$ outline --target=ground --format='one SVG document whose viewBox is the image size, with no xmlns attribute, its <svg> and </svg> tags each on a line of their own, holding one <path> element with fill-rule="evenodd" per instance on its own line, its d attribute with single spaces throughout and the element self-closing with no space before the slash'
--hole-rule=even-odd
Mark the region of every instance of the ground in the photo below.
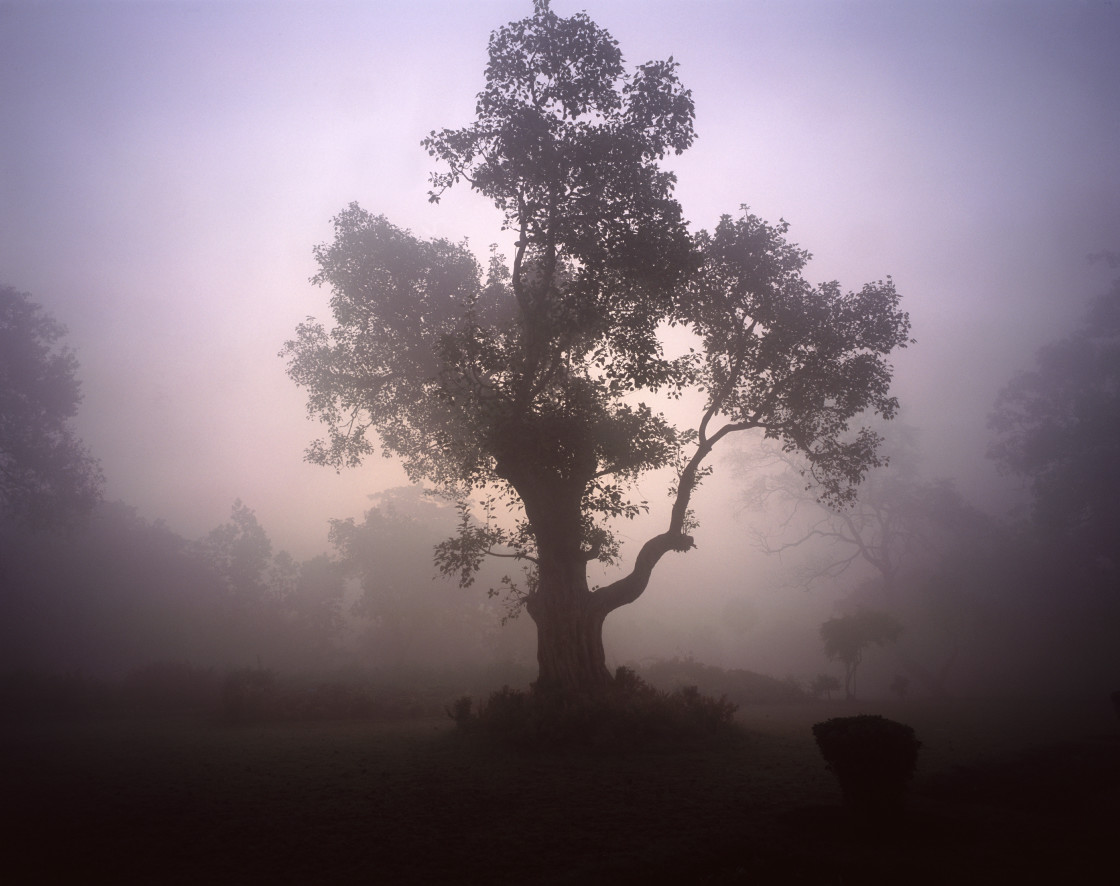
<svg viewBox="0 0 1120 886">
<path fill-rule="evenodd" d="M 449 721 L 363 722 L 222 726 L 203 718 L 44 717 L 6 725 L 0 743 L 0 782 L 4 789 L 5 883 L 256 883 L 593 884 L 597 883 L 920 884 L 1104 882 L 1120 811 L 1120 726 L 1106 699 L 1080 702 L 802 703 L 759 706 L 740 711 L 743 739 L 715 749 L 626 755 L 497 753 L 462 739 Z M 904 823 L 891 835 L 854 831 L 811 737 L 812 722 L 855 713 L 878 713 L 913 725 L 923 745 Z"/>
</svg>

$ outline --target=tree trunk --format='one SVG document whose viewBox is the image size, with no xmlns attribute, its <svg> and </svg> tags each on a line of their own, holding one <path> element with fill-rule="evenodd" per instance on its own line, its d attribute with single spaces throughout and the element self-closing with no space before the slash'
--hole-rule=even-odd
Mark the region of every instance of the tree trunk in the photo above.
<svg viewBox="0 0 1120 886">
<path fill-rule="evenodd" d="M 602 632 L 606 617 L 615 610 L 636 600 L 646 588 L 653 568 L 664 553 L 671 550 L 686 551 L 694 545 L 690 536 L 673 531 L 655 537 L 646 542 L 637 557 L 634 568 L 628 575 L 607 586 L 592 592 L 587 583 L 587 557 L 576 544 L 564 547 L 540 546 L 553 554 L 543 553 L 538 564 L 538 584 L 525 608 L 537 626 L 538 689 L 573 696 L 600 694 L 610 686 L 612 677 L 606 663 Z"/>
<path fill-rule="evenodd" d="M 521 498 L 537 544 L 537 584 L 526 603 L 526 610 L 537 626 L 538 690 L 573 696 L 602 694 L 613 680 L 606 664 L 602 635 L 603 622 L 609 613 L 636 600 L 646 589 L 654 566 L 669 550 L 686 551 L 693 547 L 693 539 L 681 531 L 687 508 L 688 494 L 679 494 L 669 531 L 648 540 L 641 549 L 630 574 L 592 593 L 587 582 L 587 564 L 596 554 L 583 548 L 582 496 L 590 479 L 560 481 L 539 475 L 513 459 L 501 473 L 514 487 Z M 687 477 L 681 481 L 681 488 L 690 491 L 695 481 Z"/>
<path fill-rule="evenodd" d="M 538 586 L 526 609 L 537 627 L 538 690 L 569 695 L 596 695 L 602 693 L 612 679 L 606 665 L 602 631 L 607 612 L 592 595 L 587 585 L 585 560 L 581 559 L 541 569 Z"/>
<path fill-rule="evenodd" d="M 855 677 L 859 662 L 857 661 L 845 661 L 845 683 L 844 687 L 846 700 L 850 701 L 855 699 Z"/>
</svg>

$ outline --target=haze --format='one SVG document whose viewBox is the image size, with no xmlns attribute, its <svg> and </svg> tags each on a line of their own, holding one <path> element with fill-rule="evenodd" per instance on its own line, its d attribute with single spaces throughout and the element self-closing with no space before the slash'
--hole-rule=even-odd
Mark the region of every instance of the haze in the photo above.
<svg viewBox="0 0 1120 886">
<path fill-rule="evenodd" d="M 68 327 L 86 397 L 76 426 L 108 475 L 106 498 L 125 502 L 191 540 L 228 520 L 235 498 L 252 508 L 274 544 L 301 559 L 326 551 L 329 518 L 361 517 L 373 494 L 405 483 L 400 466 L 381 458 L 340 475 L 302 462 L 304 448 L 319 432 L 276 352 L 306 315 L 327 318 L 327 293 L 310 285 L 313 246 L 330 238 L 330 219 L 352 200 L 423 237 L 469 238 L 482 257 L 491 242 L 504 242 L 495 211 L 462 187 L 435 206 L 426 199 L 432 161 L 418 145 L 429 130 L 468 123 L 482 79 L 488 32 L 529 12 L 529 2 L 416 3 L 3 3 L 0 7 L 0 282 L 28 293 Z M 1044 343 L 1067 334 L 1111 276 L 1085 256 L 1120 246 L 1120 8 L 1104 3 L 565 2 L 552 8 L 562 16 L 584 8 L 619 40 L 629 65 L 672 55 L 697 103 L 697 145 L 673 162 L 680 201 L 695 230 L 746 203 L 763 218 L 791 222 L 790 238 L 815 254 L 806 276 L 854 288 L 890 274 L 903 296 L 917 342 L 894 362 L 905 424 L 918 430 L 925 477 L 951 477 L 973 505 L 1000 516 L 1023 498 L 987 457 L 986 417 L 998 392 Z M 773 631 L 748 654 L 714 632 L 729 597 L 746 597 L 775 625 L 804 624 L 804 648 L 816 648 L 816 628 L 836 598 L 791 590 L 781 565 L 744 545 L 749 518 L 732 514 L 740 494 L 721 463 L 699 502 L 699 550 L 664 564 L 643 600 L 617 616 L 615 657 L 706 652 L 713 663 L 795 672 L 793 649 Z M 656 508 L 664 492 L 651 479 L 642 490 Z"/>
</svg>

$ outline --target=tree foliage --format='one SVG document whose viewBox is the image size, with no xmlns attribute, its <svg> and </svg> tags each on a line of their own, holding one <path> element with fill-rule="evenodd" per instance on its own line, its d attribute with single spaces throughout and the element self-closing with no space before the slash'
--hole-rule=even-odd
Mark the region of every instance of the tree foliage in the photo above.
<svg viewBox="0 0 1120 886">
<path fill-rule="evenodd" d="M 72 351 L 61 343 L 67 329 L 31 300 L 29 295 L 8 287 L 0 287 L 0 511 L 34 528 L 42 528 L 89 512 L 100 499 L 104 480 L 99 465 L 73 431 L 71 423 L 81 401 L 80 384 L 77 378 L 78 363 Z"/>
<path fill-rule="evenodd" d="M 712 232 L 690 233 L 673 194 L 675 179 L 658 161 L 689 146 L 694 138 L 692 97 L 680 82 L 675 61 L 649 62 L 627 74 L 616 41 L 583 13 L 561 19 L 539 0 L 532 16 L 495 31 L 474 124 L 432 133 L 423 144 L 443 168 L 432 176 L 432 199 L 462 182 L 494 203 L 517 238 L 511 264 L 494 254 L 485 270 L 464 244 L 422 240 L 353 204 L 335 219 L 335 240 L 316 249 L 320 270 L 313 282 L 331 287 L 332 328 L 309 318 L 284 349 L 291 377 L 308 391 L 308 411 L 328 425 L 328 436 L 309 450 L 311 460 L 337 467 L 356 464 L 376 449 L 400 458 L 413 481 L 431 482 L 464 500 L 473 492 L 509 508 L 509 518 L 482 531 L 465 519 L 458 545 L 443 548 L 440 567 L 467 580 L 486 554 L 505 552 L 532 567 L 523 592 L 544 646 L 560 648 L 578 634 L 598 631 L 607 612 L 638 598 L 663 554 L 692 547 L 690 499 L 714 445 L 729 434 L 754 429 L 804 454 L 828 499 L 844 500 L 876 459 L 877 435 L 848 428 L 852 417 L 864 411 L 893 416 L 888 353 L 908 343 L 909 324 L 890 279 L 845 294 L 836 283 L 812 285 L 801 276 L 809 255 L 786 241 L 787 225 L 770 225 L 747 212 L 722 218 Z M 677 471 L 668 526 L 644 544 L 628 574 L 594 591 L 586 583 L 588 561 L 616 562 L 620 550 L 609 524 L 645 510 L 633 483 L 646 472 L 669 467 Z M 652 404 L 653 396 L 679 396 L 688 389 L 701 393 L 704 407 L 693 429 L 676 428 Z M 584 643 L 587 659 L 556 679 L 608 680 L 599 640 Z M 703 346 L 676 358 L 665 354 L 661 333 L 674 325 L 690 331 Z M 542 626 L 566 619 L 579 624 L 551 634 Z"/>
</svg>

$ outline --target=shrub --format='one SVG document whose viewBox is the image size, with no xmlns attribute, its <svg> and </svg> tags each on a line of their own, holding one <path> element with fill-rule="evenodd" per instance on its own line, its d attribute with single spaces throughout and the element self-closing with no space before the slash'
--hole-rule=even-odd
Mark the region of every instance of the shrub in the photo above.
<svg viewBox="0 0 1120 886">
<path fill-rule="evenodd" d="M 860 715 L 830 719 L 812 726 L 816 742 L 828 767 L 838 778 L 844 803 L 857 819 L 870 824 L 885 825 L 902 813 L 906 787 L 916 767 L 918 750 L 921 746 L 911 727 L 876 715 Z"/>
<path fill-rule="evenodd" d="M 678 746 L 708 741 L 731 732 L 736 706 L 724 697 L 717 699 L 701 694 L 695 686 L 685 687 L 670 693 L 659 690 L 645 682 L 632 669 L 621 667 L 605 693 L 576 697 L 549 692 L 535 687 L 526 692 L 505 687 L 492 694 L 477 716 L 482 735 L 501 744 L 532 748 L 583 748 L 612 751 Z"/>
</svg>

